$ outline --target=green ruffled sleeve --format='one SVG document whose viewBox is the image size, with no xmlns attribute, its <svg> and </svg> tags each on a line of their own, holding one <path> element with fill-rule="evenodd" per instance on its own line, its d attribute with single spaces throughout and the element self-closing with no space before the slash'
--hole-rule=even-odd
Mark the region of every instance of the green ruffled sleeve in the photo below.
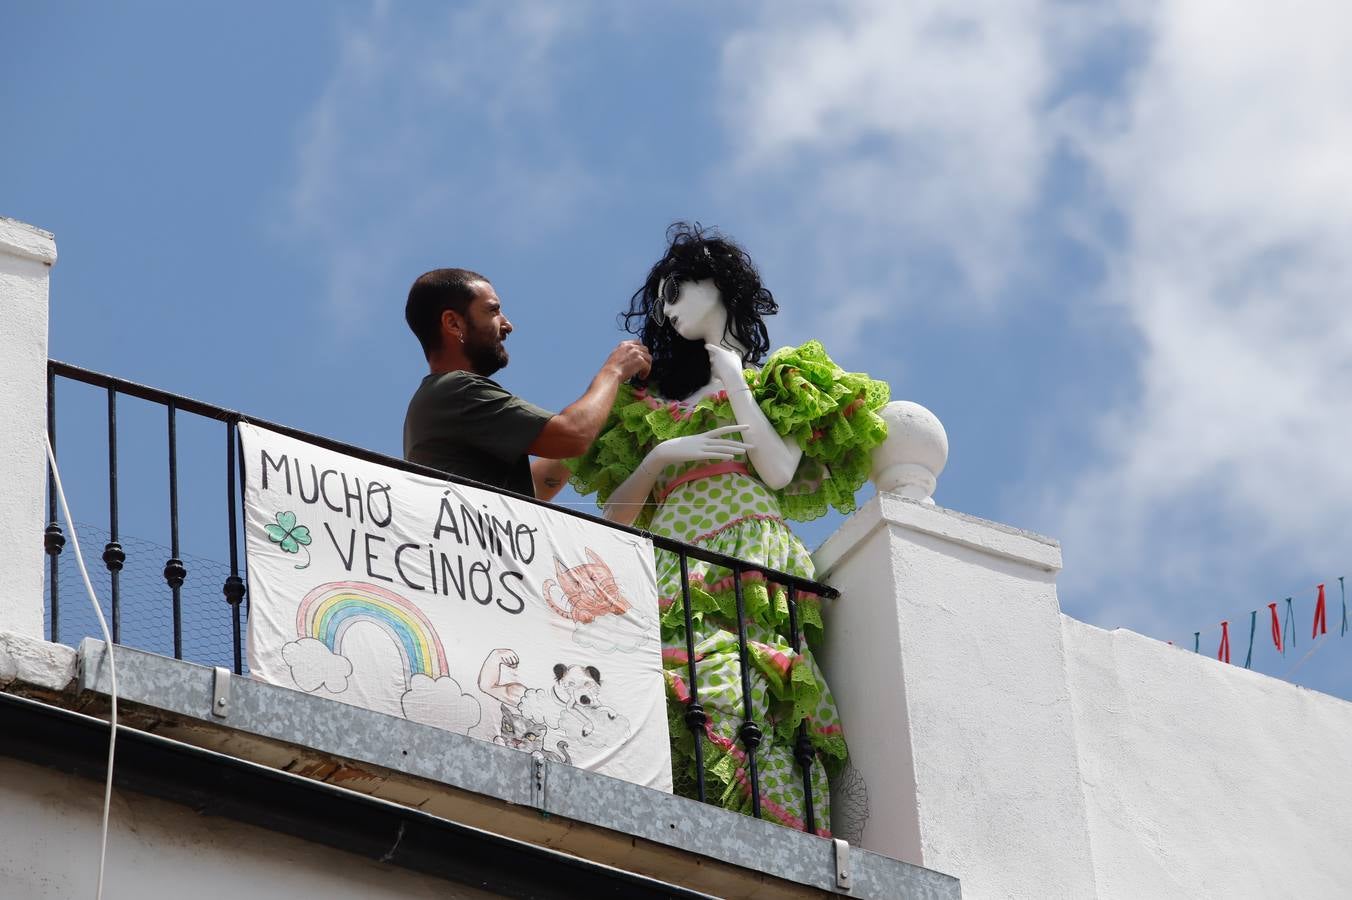
<svg viewBox="0 0 1352 900">
<path fill-rule="evenodd" d="M 761 410 L 779 434 L 793 437 L 804 452 L 792 483 L 775 492 L 785 518 L 804 522 L 822 516 L 832 507 L 846 514 L 855 510 L 855 494 L 869 477 L 872 450 L 884 441 L 888 429 L 877 411 L 889 401 L 889 385 L 863 374 L 844 372 L 829 358 L 821 344 L 814 340 L 795 348 L 784 348 L 773 353 L 759 371 L 747 370 L 744 374 Z M 725 393 L 706 396 L 690 407 L 661 400 L 623 384 L 600 435 L 586 455 L 565 461 L 573 474 L 569 481 L 580 495 L 596 494 L 599 505 L 604 506 L 613 491 L 631 475 L 651 449 L 666 439 L 705 432 L 734 417 Z M 633 524 L 646 530 L 656 510 L 650 498 Z"/>
<path fill-rule="evenodd" d="M 637 395 L 633 387 L 625 383 L 620 388 L 607 420 L 598 437 L 585 455 L 564 461 L 571 472 L 570 484 L 583 496 L 596 492 L 598 505 L 603 507 L 613 492 L 632 474 L 655 443 L 651 426 L 644 421 L 653 408 Z M 633 524 L 646 530 L 656 509 L 649 499 Z"/>
<path fill-rule="evenodd" d="M 856 508 L 855 495 L 869 477 L 872 451 L 886 439 L 887 425 L 878 412 L 891 398 L 888 384 L 863 374 L 845 372 L 830 359 L 820 342 L 812 340 L 796 348 L 784 348 L 773 353 L 759 371 L 748 372 L 748 381 L 763 413 L 780 434 L 793 437 L 804 452 L 793 481 L 777 493 L 785 518 L 804 521 L 820 517 L 831 507 L 848 514 Z"/>
</svg>

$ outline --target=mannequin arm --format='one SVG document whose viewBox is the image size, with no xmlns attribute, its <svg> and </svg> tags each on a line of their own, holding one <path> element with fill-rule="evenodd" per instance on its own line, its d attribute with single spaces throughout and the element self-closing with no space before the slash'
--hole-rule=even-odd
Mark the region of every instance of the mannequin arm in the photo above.
<svg viewBox="0 0 1352 900">
<path fill-rule="evenodd" d="M 632 525 L 642 508 L 655 483 L 659 469 L 649 470 L 647 457 L 638 468 L 611 494 L 602 510 L 603 518 L 624 525 Z"/>
<path fill-rule="evenodd" d="M 778 434 L 755 401 L 742 373 L 741 360 L 735 353 L 718 345 L 708 344 L 707 348 L 710 354 L 713 371 L 725 385 L 730 405 L 748 443 L 753 447 L 748 454 L 761 480 L 772 490 L 782 489 L 792 481 L 802 455 L 802 450 L 793 439 Z"/>
<path fill-rule="evenodd" d="M 670 465 L 701 459 L 731 460 L 736 456 L 753 450 L 752 444 L 723 436 L 745 430 L 739 424 L 717 428 L 700 434 L 670 439 L 659 444 L 647 454 L 634 472 L 610 494 L 602 512 L 603 518 L 628 526 L 634 522 L 652 490 L 661 471 Z"/>
</svg>

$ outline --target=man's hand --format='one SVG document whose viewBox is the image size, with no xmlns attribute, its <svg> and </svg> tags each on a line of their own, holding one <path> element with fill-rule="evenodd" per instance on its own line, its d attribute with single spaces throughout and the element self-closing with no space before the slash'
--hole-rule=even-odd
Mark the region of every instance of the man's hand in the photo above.
<svg viewBox="0 0 1352 900">
<path fill-rule="evenodd" d="M 636 376 L 647 377 L 651 367 L 651 354 L 639 341 L 628 340 L 621 343 L 611 353 L 584 395 L 548 421 L 528 450 L 532 455 L 554 460 L 580 456 L 588 450 L 606 421 L 620 384 Z"/>
<path fill-rule="evenodd" d="M 628 340 L 620 343 L 608 358 L 603 368 L 611 367 L 618 373 L 620 382 L 627 381 L 636 376 L 646 378 L 651 368 L 651 354 L 638 340 Z"/>
</svg>

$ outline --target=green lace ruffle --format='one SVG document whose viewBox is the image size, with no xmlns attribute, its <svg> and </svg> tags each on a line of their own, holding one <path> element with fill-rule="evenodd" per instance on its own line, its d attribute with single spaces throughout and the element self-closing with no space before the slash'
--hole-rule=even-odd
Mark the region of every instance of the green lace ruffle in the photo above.
<svg viewBox="0 0 1352 900">
<path fill-rule="evenodd" d="M 884 441 L 888 429 L 877 411 L 889 401 L 889 385 L 860 373 L 847 373 L 830 360 L 820 342 L 812 340 L 796 348 L 784 348 L 773 353 L 762 368 L 743 373 L 758 404 L 778 434 L 793 437 L 804 452 L 793 482 L 774 492 L 785 518 L 802 522 L 817 518 L 833 507 L 847 515 L 855 509 L 855 495 L 869 475 L 872 450 Z M 572 473 L 571 483 L 581 495 L 596 493 L 600 506 L 635 470 L 653 446 L 669 438 L 701 433 L 735 418 L 724 394 L 708 396 L 691 405 L 655 398 L 624 384 L 621 388 L 602 433 L 586 455 L 566 461 Z M 642 529 L 649 525 L 655 508 L 649 502 L 634 523 Z"/>
</svg>

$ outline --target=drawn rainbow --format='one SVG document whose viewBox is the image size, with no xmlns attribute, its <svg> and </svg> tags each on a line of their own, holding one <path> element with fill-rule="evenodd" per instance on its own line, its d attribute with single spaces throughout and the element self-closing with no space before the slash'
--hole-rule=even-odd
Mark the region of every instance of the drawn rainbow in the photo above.
<svg viewBox="0 0 1352 900">
<path fill-rule="evenodd" d="M 339 653 L 347 630 L 359 622 L 370 622 L 384 630 L 399 648 L 407 675 L 424 674 L 436 679 L 449 673 L 444 647 L 430 621 L 416 605 L 393 593 L 371 584 L 356 582 L 334 582 L 318 586 L 307 595 L 297 609 L 296 627 L 299 637 L 309 637 L 322 641 L 333 653 Z"/>
</svg>

